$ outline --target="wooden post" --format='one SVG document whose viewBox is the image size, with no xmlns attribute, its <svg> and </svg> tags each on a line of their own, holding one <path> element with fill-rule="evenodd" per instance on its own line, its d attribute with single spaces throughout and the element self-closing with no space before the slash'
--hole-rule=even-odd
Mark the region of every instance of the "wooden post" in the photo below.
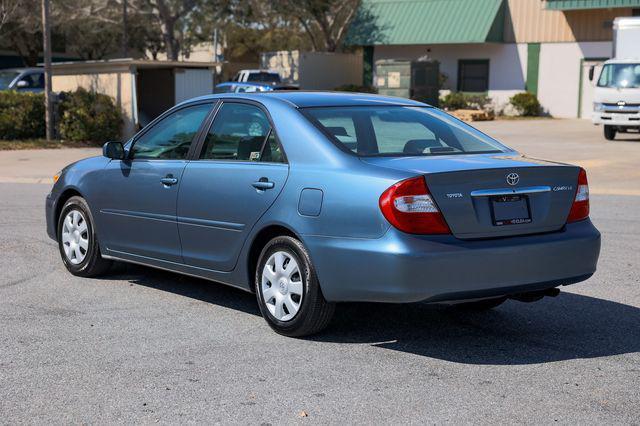
<svg viewBox="0 0 640 426">
<path fill-rule="evenodd" d="M 52 141 L 54 134 L 53 125 L 54 127 L 51 88 L 51 42 L 50 19 L 50 0 L 42 0 L 42 14 L 43 36 L 43 51 L 44 61 L 45 83 L 45 113 L 46 137 L 47 141 Z"/>
</svg>

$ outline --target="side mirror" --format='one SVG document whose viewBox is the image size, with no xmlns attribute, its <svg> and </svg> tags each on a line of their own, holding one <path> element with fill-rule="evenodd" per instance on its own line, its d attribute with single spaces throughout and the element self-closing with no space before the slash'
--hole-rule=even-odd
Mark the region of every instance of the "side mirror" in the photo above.
<svg viewBox="0 0 640 426">
<path fill-rule="evenodd" d="M 588 75 L 589 81 L 593 81 L 595 69 L 595 66 L 591 66 L 589 70 Z"/>
<path fill-rule="evenodd" d="M 21 80 L 17 82 L 16 87 L 16 88 L 20 89 L 24 88 L 28 88 L 29 86 L 29 82 L 25 80 Z"/>
<path fill-rule="evenodd" d="M 124 159 L 124 153 L 125 155 L 124 147 L 122 143 L 117 141 L 111 141 L 103 144 L 103 156 L 112 159 L 120 160 Z"/>
</svg>

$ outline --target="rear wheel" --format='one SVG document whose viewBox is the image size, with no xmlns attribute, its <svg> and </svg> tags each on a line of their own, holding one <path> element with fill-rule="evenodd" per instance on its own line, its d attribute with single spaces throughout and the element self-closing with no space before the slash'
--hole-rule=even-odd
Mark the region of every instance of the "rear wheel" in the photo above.
<svg viewBox="0 0 640 426">
<path fill-rule="evenodd" d="M 281 236 L 273 239 L 264 247 L 260 255 L 256 270 L 255 283 L 255 288 L 259 306 L 263 316 L 267 322 L 277 333 L 292 337 L 298 337 L 310 335 L 318 332 L 326 327 L 334 313 L 335 305 L 326 301 L 322 294 L 315 270 L 312 264 L 308 253 L 300 241 L 288 236 Z"/>
<path fill-rule="evenodd" d="M 615 127 L 613 126 L 608 125 L 604 125 L 604 136 L 606 140 L 614 140 L 617 132 Z"/>
<path fill-rule="evenodd" d="M 64 264 L 68 271 L 77 276 L 86 277 L 93 277 L 105 273 L 110 267 L 112 262 L 101 257 L 96 234 L 93 226 L 92 215 L 86 202 L 82 197 L 75 196 L 66 201 L 62 209 L 58 222 L 57 234 L 60 253 Z"/>
<path fill-rule="evenodd" d="M 503 303 L 508 299 L 505 297 L 501 297 L 499 298 L 487 299 L 470 302 L 467 302 L 454 305 L 458 309 L 473 311 L 478 311 L 489 310 L 495 308 Z"/>
</svg>

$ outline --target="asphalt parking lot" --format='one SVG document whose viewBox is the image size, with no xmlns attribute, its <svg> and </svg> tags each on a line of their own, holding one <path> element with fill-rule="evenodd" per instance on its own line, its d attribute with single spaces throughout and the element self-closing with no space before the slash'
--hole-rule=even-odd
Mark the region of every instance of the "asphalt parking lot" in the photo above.
<svg viewBox="0 0 640 426">
<path fill-rule="evenodd" d="M 589 281 L 565 288 L 560 296 L 529 304 L 511 301 L 488 313 L 464 313 L 442 306 L 419 304 L 403 305 L 341 304 L 327 332 L 306 340 L 285 338 L 273 333 L 262 319 L 253 295 L 213 283 L 137 266 L 123 266 L 102 279 L 73 278 L 62 266 L 55 243 L 46 237 L 43 210 L 49 176 L 63 165 L 98 150 L 79 150 L 0 152 L 0 359 L 0 423 L 254 423 L 269 424 L 308 423 L 578 423 L 637 424 L 640 418 L 640 166 L 640 137 L 622 135 L 626 139 L 607 143 L 589 122 L 574 120 L 480 122 L 477 127 L 533 157 L 578 163 L 587 168 L 591 186 L 592 220 L 604 235 L 599 270 Z"/>
</svg>

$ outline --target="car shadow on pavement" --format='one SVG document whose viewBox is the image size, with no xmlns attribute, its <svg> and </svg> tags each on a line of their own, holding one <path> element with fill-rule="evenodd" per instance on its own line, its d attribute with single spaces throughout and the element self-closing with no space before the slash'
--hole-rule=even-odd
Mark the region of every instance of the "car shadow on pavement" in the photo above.
<svg viewBox="0 0 640 426">
<path fill-rule="evenodd" d="M 326 342 L 367 343 L 383 348 L 460 363 L 475 364 L 508 365 L 533 364 L 573 359 L 601 357 L 640 351 L 640 308 L 601 299 L 569 293 L 561 293 L 558 297 L 544 299 L 534 303 L 510 301 L 491 311 L 477 312 L 462 311 L 453 307 L 417 303 L 404 305 L 374 304 L 348 304 L 340 306 L 329 329 L 312 339 Z"/>
<path fill-rule="evenodd" d="M 260 317 L 260 312 L 254 295 L 250 293 L 226 285 L 184 275 L 138 265 L 119 263 L 110 275 L 103 277 L 107 279 L 126 280 L 132 284 L 144 286 L 213 304 L 255 315 Z"/>
<path fill-rule="evenodd" d="M 455 362 L 473 364 L 509 365 L 532 364 L 583 358 L 594 358 L 629 353 L 640 352 L 640 308 L 598 298 L 563 292 L 557 298 L 547 298 L 534 303 L 510 301 L 490 311 L 478 312 L 463 311 L 452 307 L 424 303 L 402 304 L 355 303 L 338 304 L 334 318 L 326 330 L 306 339 L 323 342 L 369 344 L 377 347 Z M 228 286 L 182 275 L 134 265 L 123 265 L 107 278 L 126 280 L 133 284 L 168 292 L 258 316 L 260 313 L 254 295 Z"/>
</svg>

